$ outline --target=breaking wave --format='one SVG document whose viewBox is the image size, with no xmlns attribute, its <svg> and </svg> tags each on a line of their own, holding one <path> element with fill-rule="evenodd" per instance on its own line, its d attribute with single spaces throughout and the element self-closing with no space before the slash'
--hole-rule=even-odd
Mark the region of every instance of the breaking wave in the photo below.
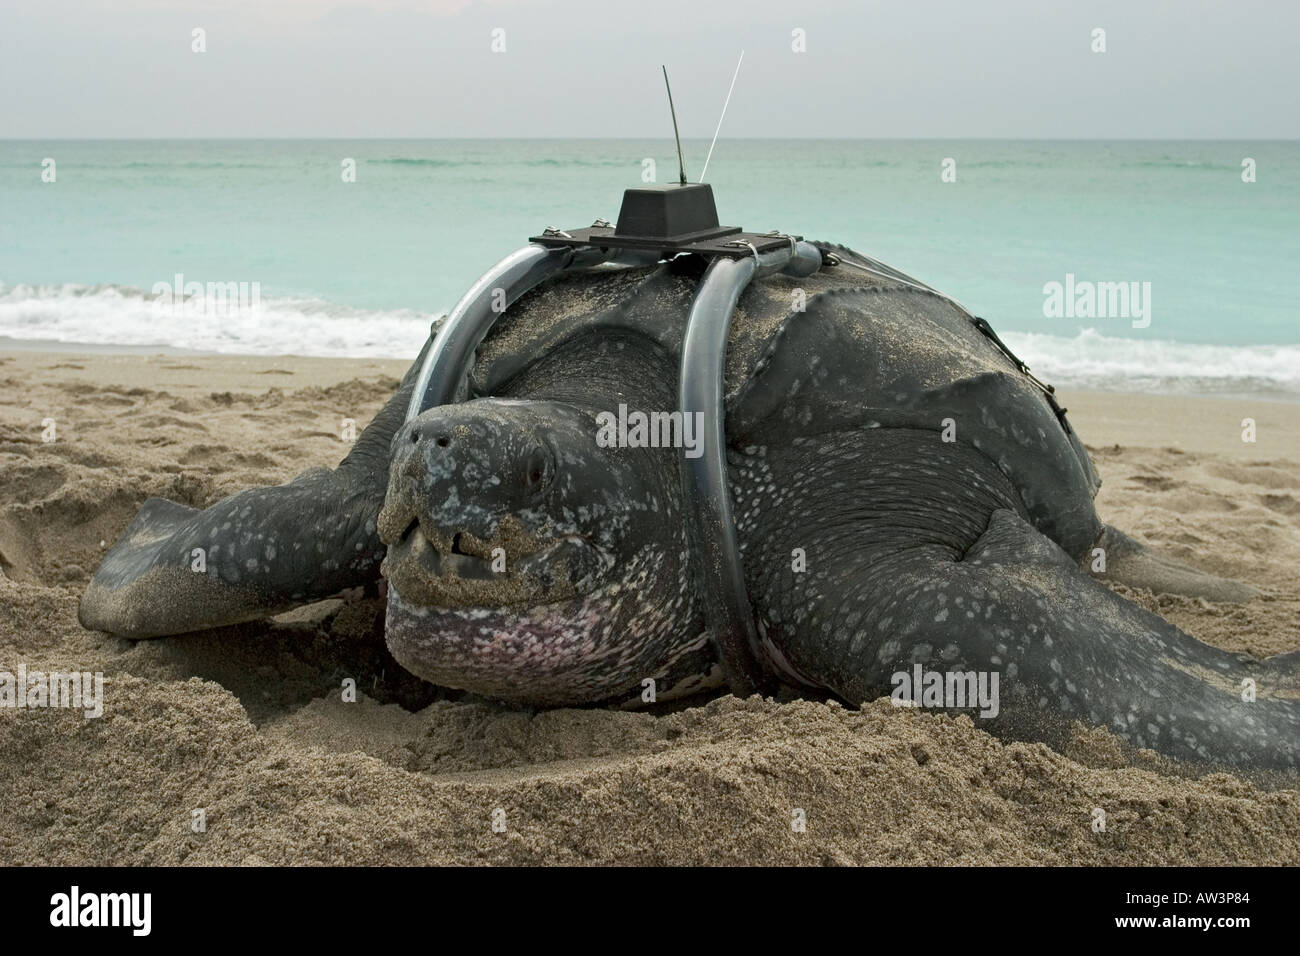
<svg viewBox="0 0 1300 956">
<path fill-rule="evenodd" d="M 417 354 L 437 313 L 354 308 L 313 298 L 261 297 L 258 303 L 217 315 L 169 305 L 155 295 L 134 288 L 112 285 L 0 286 L 0 335 L 16 339 L 145 349 L 156 346 L 235 354 L 289 354 L 313 356 L 407 358 Z M 1218 345 L 1107 336 L 1087 328 L 1071 338 L 1038 333 L 1001 332 L 1002 339 L 1042 380 L 1062 387 L 1127 392 L 1245 395 L 1300 401 L 1300 345 Z"/>
<path fill-rule="evenodd" d="M 1000 332 L 1000 336 L 1041 380 L 1064 387 L 1110 391 L 1255 396 L 1300 401 L 1300 345 L 1252 345 L 1232 346 L 1105 336 L 1092 329 L 1085 329 L 1072 338 L 1036 333 Z"/>
<path fill-rule="evenodd" d="M 437 314 L 408 310 L 367 310 L 338 305 L 317 299 L 259 296 L 255 305 L 250 294 L 242 307 L 208 312 L 179 302 L 174 308 L 166 299 L 132 288 L 113 285 L 75 286 L 0 286 L 0 335 L 16 339 L 118 346 L 158 346 L 224 353 L 403 358 L 417 354 Z"/>
</svg>

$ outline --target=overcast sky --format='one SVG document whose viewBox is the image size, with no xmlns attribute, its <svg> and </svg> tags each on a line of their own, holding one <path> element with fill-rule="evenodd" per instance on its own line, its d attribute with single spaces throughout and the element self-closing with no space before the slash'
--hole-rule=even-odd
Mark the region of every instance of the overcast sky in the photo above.
<svg viewBox="0 0 1300 956">
<path fill-rule="evenodd" d="M 220 0 L 0 0 L 0 137 L 659 137 L 666 119 L 658 64 L 668 64 L 684 137 L 711 136 L 739 50 L 747 53 L 725 128 L 731 137 L 1300 138 L 1300 4 L 1283 0 L 1112 0 L 1067 3 L 1060 0 L 827 0 L 491 0 Z M 193 29 L 206 31 L 206 53 L 191 52 Z M 1106 53 L 1093 53 L 1092 30 L 1105 29 Z M 806 32 L 806 53 L 791 50 L 794 30 Z M 492 53 L 493 30 L 504 30 L 505 52 Z"/>
</svg>

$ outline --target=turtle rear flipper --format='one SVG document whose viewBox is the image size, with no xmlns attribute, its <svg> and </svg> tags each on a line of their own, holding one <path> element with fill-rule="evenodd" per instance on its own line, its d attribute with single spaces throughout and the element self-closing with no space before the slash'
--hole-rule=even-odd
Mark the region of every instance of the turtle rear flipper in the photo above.
<svg viewBox="0 0 1300 956">
<path fill-rule="evenodd" d="M 171 635 L 267 617 L 376 580 L 385 551 L 375 526 L 386 490 L 391 438 L 403 422 L 415 374 L 409 370 L 400 388 L 367 427 L 337 469 L 313 468 L 283 485 L 248 489 L 200 510 L 160 498 L 149 498 L 97 569 L 81 601 L 78 618 L 84 627 L 138 639 Z M 424 351 L 411 368 L 421 366 Z"/>
<path fill-rule="evenodd" d="M 755 455 L 735 471 L 744 521 L 765 522 L 749 539 L 760 543 L 745 554 L 750 588 L 764 623 L 774 670 L 785 664 L 806 683 L 827 687 L 852 704 L 890 694 L 901 702 L 968 714 L 982 728 L 1003 737 L 1066 746 L 1074 720 L 1105 727 L 1132 746 L 1203 764 L 1295 771 L 1300 765 L 1300 654 L 1263 660 L 1209 646 L 1114 592 L 1034 526 L 1010 479 L 978 450 L 937 440 L 928 431 L 876 430 L 824 437 Z M 788 490 L 811 474 L 838 493 L 829 504 L 790 507 Z"/>
<path fill-rule="evenodd" d="M 1107 524 L 1095 543 L 1094 550 L 1083 556 L 1079 564 L 1086 570 L 1095 563 L 1098 548 L 1105 554 L 1105 572 L 1097 575 L 1132 587 L 1145 588 L 1154 592 L 1199 597 L 1215 602 L 1244 603 L 1259 594 L 1259 590 L 1245 583 L 1209 574 L 1153 550 Z"/>
<path fill-rule="evenodd" d="M 835 599 L 813 599 L 813 618 L 833 622 L 825 631 L 783 642 L 801 672 L 854 703 L 890 693 L 896 701 L 969 715 L 977 726 L 1003 737 L 1065 747 L 1073 720 L 1103 726 L 1135 748 L 1150 748 L 1173 758 L 1205 764 L 1291 771 L 1300 767 L 1300 654 L 1261 660 L 1206 645 L 1088 577 L 1053 543 L 1012 510 L 997 510 L 976 542 L 960 555 L 936 542 L 836 564 L 833 578 L 809 582 Z"/>
</svg>

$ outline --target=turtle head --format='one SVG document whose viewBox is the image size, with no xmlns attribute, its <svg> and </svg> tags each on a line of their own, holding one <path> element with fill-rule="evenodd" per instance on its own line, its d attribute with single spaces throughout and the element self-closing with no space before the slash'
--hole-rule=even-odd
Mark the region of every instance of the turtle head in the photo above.
<svg viewBox="0 0 1300 956">
<path fill-rule="evenodd" d="M 492 399 L 432 408 L 404 425 L 394 438 L 387 493 L 377 528 L 389 550 L 382 570 L 389 584 L 386 631 L 389 648 L 402 666 L 429 681 L 521 703 L 568 704 L 605 700 L 635 686 L 699 631 L 680 506 L 676 459 L 671 449 L 600 447 L 596 414 L 566 402 Z"/>
</svg>

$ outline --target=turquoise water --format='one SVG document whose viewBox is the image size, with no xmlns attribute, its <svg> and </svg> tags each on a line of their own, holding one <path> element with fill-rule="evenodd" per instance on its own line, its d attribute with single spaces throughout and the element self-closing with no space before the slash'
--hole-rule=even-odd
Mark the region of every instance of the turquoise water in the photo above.
<svg viewBox="0 0 1300 956">
<path fill-rule="evenodd" d="M 446 310 L 485 268 L 547 225 L 578 226 L 617 215 L 622 188 L 640 183 L 643 158 L 655 159 L 659 182 L 677 178 L 671 142 L 660 140 L 251 141 L 0 141 L 0 335 L 79 341 L 141 342 L 236 351 L 291 351 L 312 354 L 410 354 L 432 314 Z M 1076 376 L 1086 365 L 1104 388 L 1140 380 L 1145 368 L 1162 381 L 1178 377 L 1190 390 L 1225 390 L 1224 369 L 1235 389 L 1300 391 L 1299 321 L 1292 286 L 1300 259 L 1300 142 L 741 141 L 723 140 L 708 171 L 723 222 L 760 230 L 775 228 L 848 244 L 903 269 L 955 297 L 1048 365 Z M 259 283 L 262 321 L 215 330 L 200 322 L 161 322 L 144 307 L 150 289 L 180 273 L 188 280 Z M 1045 318 L 1043 285 L 1071 273 L 1081 280 L 1151 282 L 1151 323 L 1139 330 L 1126 318 Z M 708 143 L 687 142 L 687 174 L 698 175 Z M 1257 160 L 1257 182 L 1242 183 L 1242 157 Z M 956 183 L 939 179 L 944 157 L 956 160 Z M 57 182 L 41 182 L 43 158 L 56 160 Z M 342 182 L 340 162 L 356 159 L 356 183 Z"/>
</svg>

